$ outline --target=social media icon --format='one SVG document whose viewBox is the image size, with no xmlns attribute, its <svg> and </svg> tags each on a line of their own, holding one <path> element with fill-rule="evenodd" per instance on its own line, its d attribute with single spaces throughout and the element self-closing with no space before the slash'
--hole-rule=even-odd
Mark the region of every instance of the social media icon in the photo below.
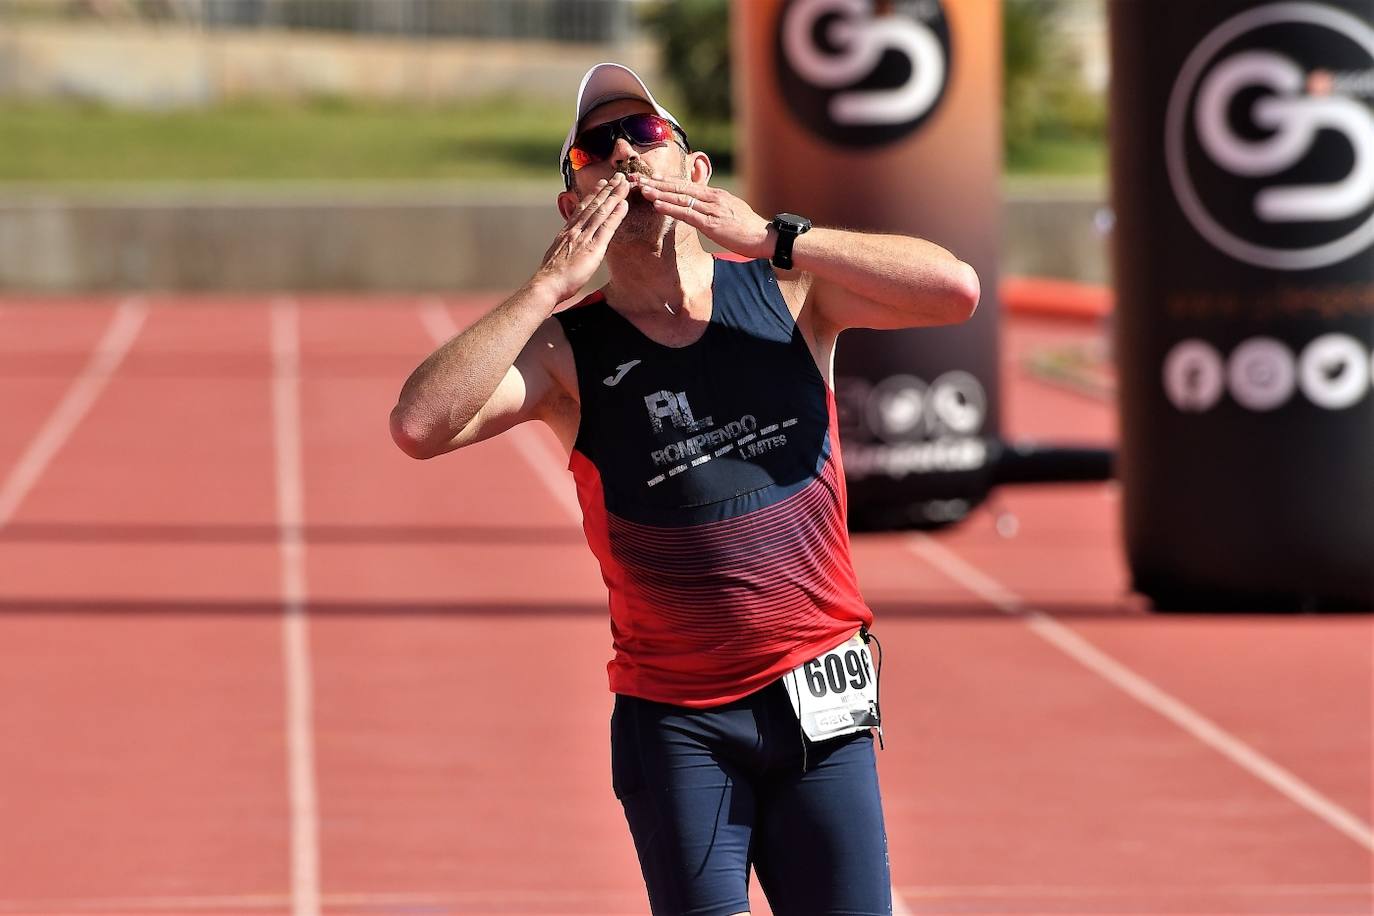
<svg viewBox="0 0 1374 916">
<path fill-rule="evenodd" d="M 1346 334 L 1330 333 L 1315 338 L 1304 348 L 1299 361 L 1298 379 L 1303 392 L 1312 403 L 1329 410 L 1340 410 L 1354 405 L 1365 396 L 1369 387 L 1371 366 L 1365 358 L 1365 348 L 1358 339 Z"/>
<path fill-rule="evenodd" d="M 1163 383 L 1166 395 L 1172 404 L 1181 411 L 1195 413 L 1207 411 L 1218 402 L 1224 389 L 1223 361 L 1217 350 L 1205 341 L 1194 339 L 1186 339 L 1173 346 L 1166 357 L 1163 369 Z"/>
<path fill-rule="evenodd" d="M 1254 411 L 1267 411 L 1279 407 L 1290 399 L 1296 387 L 1295 361 L 1291 350 L 1279 340 L 1267 337 L 1255 337 L 1242 342 L 1231 354 L 1228 365 L 1228 384 L 1232 395 L 1239 404 Z"/>
<path fill-rule="evenodd" d="M 889 442 L 913 441 L 924 437 L 927 396 L 927 386 L 921 379 L 907 375 L 896 375 L 884 379 L 874 387 L 869 397 L 866 411 L 869 428 Z"/>
<path fill-rule="evenodd" d="M 986 414 L 986 397 L 982 386 L 974 376 L 967 372 L 957 370 L 942 374 L 932 383 L 930 397 L 931 407 L 935 417 L 947 432 L 962 435 L 973 434 L 981 428 Z"/>
</svg>

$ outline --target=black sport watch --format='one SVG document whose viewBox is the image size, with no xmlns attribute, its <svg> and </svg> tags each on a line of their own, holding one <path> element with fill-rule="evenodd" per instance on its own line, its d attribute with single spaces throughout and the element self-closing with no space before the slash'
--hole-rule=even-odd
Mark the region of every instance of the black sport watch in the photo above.
<svg viewBox="0 0 1374 916">
<path fill-rule="evenodd" d="M 810 219 L 794 214 L 784 212 L 776 215 L 770 224 L 777 232 L 775 249 L 771 262 L 776 268 L 788 270 L 793 269 L 792 250 L 795 238 L 813 228 Z"/>
</svg>

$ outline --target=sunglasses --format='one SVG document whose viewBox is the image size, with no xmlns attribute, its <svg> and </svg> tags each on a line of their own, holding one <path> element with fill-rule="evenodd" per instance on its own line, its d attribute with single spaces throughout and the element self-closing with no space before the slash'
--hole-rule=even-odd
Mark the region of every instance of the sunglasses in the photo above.
<svg viewBox="0 0 1374 916">
<path fill-rule="evenodd" d="M 579 170 L 590 164 L 606 160 L 614 150 L 616 140 L 623 136 L 634 146 L 650 146 L 672 141 L 676 134 L 685 148 L 688 144 L 685 132 L 672 122 L 656 114 L 638 113 L 589 128 L 578 135 L 569 151 L 566 164 L 569 170 L 565 174 L 571 184 L 571 172 Z"/>
</svg>

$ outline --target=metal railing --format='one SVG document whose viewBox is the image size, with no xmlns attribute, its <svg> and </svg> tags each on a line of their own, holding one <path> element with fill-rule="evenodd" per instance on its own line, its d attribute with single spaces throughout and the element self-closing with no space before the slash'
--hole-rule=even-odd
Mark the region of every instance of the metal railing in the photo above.
<svg viewBox="0 0 1374 916">
<path fill-rule="evenodd" d="M 618 42 L 630 39 L 637 29 L 637 10 L 645 0 L 0 0 L 0 22 L 52 21 L 121 24 L 179 25 L 208 29 L 271 29 L 342 32 L 420 37 L 459 37 L 576 42 Z"/>
</svg>

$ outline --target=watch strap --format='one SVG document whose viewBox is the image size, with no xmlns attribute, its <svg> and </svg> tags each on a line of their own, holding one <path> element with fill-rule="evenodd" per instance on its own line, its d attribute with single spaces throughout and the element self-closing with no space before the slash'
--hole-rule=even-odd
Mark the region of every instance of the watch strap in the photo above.
<svg viewBox="0 0 1374 916">
<path fill-rule="evenodd" d="M 771 224 L 776 231 L 775 249 L 770 262 L 778 269 L 789 270 L 793 269 L 792 249 L 796 237 L 811 229 L 810 221 L 803 217 L 788 213 L 780 213 L 774 217 Z"/>
</svg>

